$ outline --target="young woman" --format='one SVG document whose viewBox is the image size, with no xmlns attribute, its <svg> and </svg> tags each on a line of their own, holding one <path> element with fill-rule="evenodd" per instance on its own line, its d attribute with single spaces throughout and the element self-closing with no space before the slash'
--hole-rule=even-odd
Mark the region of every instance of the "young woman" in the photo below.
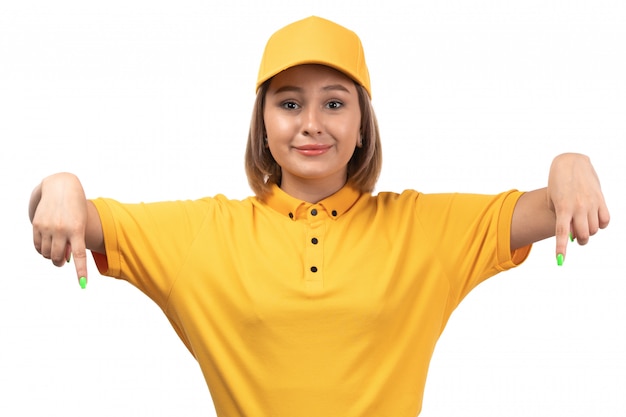
<svg viewBox="0 0 626 417">
<path fill-rule="evenodd" d="M 596 174 L 586 155 L 562 153 L 553 160 L 546 188 L 525 192 L 509 190 L 496 195 L 464 194 L 423 194 L 413 190 L 372 194 L 381 167 L 381 143 L 371 100 L 371 86 L 360 40 L 352 31 L 322 18 L 309 17 L 280 29 L 267 42 L 257 81 L 257 92 L 246 152 L 246 171 L 255 196 L 239 201 L 220 196 L 189 201 L 124 204 L 111 199 L 87 200 L 77 176 L 63 172 L 46 178 L 33 190 L 29 209 L 36 251 L 60 267 L 72 254 L 81 285 L 86 285 L 86 250 L 90 250 L 101 273 L 131 282 L 159 305 L 186 346 L 200 364 L 219 416 L 415 416 L 420 412 L 427 369 L 435 344 L 453 310 L 476 285 L 497 273 L 519 265 L 528 256 L 532 242 L 556 235 L 556 262 L 563 264 L 569 235 L 583 244 L 610 220 Z"/>
</svg>

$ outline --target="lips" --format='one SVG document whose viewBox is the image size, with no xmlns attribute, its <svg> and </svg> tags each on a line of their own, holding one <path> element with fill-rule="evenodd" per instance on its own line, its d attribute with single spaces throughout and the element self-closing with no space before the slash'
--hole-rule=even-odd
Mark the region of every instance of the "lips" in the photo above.
<svg viewBox="0 0 626 417">
<path fill-rule="evenodd" d="M 323 154 L 327 152 L 332 146 L 323 144 L 309 144 L 295 147 L 296 151 L 306 156 L 315 156 Z"/>
</svg>

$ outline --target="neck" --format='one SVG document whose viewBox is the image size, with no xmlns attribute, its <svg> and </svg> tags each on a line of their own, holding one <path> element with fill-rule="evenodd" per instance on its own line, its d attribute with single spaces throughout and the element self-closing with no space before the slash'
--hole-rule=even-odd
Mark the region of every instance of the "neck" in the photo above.
<svg viewBox="0 0 626 417">
<path fill-rule="evenodd" d="M 280 188 L 285 192 L 295 198 L 314 204 L 334 194 L 338 191 L 345 185 L 346 181 L 339 182 L 337 181 L 329 181 L 311 180 L 296 178 L 283 179 Z"/>
</svg>

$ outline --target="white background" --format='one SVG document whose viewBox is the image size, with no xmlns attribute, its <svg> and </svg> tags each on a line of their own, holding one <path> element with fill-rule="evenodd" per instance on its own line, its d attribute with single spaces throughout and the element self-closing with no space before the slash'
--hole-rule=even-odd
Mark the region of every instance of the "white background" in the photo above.
<svg viewBox="0 0 626 417">
<path fill-rule="evenodd" d="M 88 197 L 108 196 L 127 202 L 196 198 L 222 193 L 237 199 L 250 194 L 243 168 L 243 154 L 253 100 L 257 68 L 266 39 L 284 24 L 315 14 L 348 26 L 361 36 L 371 72 L 374 104 L 382 131 L 385 163 L 378 190 L 464 191 L 491 193 L 514 188 L 528 190 L 544 186 L 552 157 L 564 151 L 588 153 L 600 175 L 613 221 L 584 247 L 570 245 L 565 266 L 556 267 L 553 238 L 537 244 L 525 265 L 481 284 L 457 309 L 441 339 L 431 364 L 422 416 L 626 416 L 626 277 L 623 258 L 626 113 L 626 3 L 621 0 L 590 0 L 324 1 L 308 2 L 278 1 L 219 2 L 199 1 L 2 1 L 0 7 L 0 183 L 1 189 L 0 250 L 3 272 L 0 281 L 0 415 L 179 416 L 214 416 L 212 402 L 198 367 L 155 304 L 126 283 L 99 276 L 91 259 L 88 289 L 80 290 L 72 265 L 56 269 L 33 250 L 26 206 L 32 189 L 45 176 L 58 171 L 72 171 L 81 177 Z"/>
</svg>

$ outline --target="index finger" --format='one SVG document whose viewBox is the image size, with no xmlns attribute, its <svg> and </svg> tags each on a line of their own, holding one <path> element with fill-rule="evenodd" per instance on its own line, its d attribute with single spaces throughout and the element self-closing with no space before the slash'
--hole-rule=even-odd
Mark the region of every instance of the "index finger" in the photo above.
<svg viewBox="0 0 626 417">
<path fill-rule="evenodd" d="M 80 285 L 83 289 L 86 287 L 88 274 L 87 273 L 87 266 L 86 249 L 85 242 L 80 239 L 74 239 L 70 241 L 69 245 L 72 256 L 74 259 L 74 263 L 77 276 Z"/>
<path fill-rule="evenodd" d="M 571 216 L 557 215 L 556 222 L 555 236 L 556 238 L 556 257 L 558 266 L 562 266 L 564 262 L 566 256 L 568 241 L 571 231 L 571 226 L 572 220 Z"/>
</svg>

